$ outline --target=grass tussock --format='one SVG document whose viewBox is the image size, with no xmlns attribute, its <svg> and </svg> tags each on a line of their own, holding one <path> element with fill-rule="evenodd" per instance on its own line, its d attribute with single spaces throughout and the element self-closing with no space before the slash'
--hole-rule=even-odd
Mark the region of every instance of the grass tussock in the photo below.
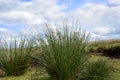
<svg viewBox="0 0 120 80">
<path fill-rule="evenodd" d="M 32 40 L 28 39 L 23 39 L 21 38 L 20 40 L 14 39 L 11 38 L 10 42 L 5 41 L 5 40 L 0 42 L 0 69 L 4 71 L 6 74 L 6 75 L 11 76 L 15 76 L 23 74 L 29 66 L 29 59 L 28 55 L 30 55 L 32 50 L 33 44 Z"/>
<path fill-rule="evenodd" d="M 78 74 L 81 69 L 81 68 L 87 60 L 88 58 L 88 53 L 85 48 L 86 48 L 86 45 L 88 41 L 88 35 L 84 34 L 86 33 L 79 32 L 75 32 L 72 30 L 70 30 L 68 25 L 65 26 L 68 26 L 63 28 L 65 29 L 61 30 L 56 30 L 54 33 L 54 30 L 50 29 L 48 25 L 47 29 L 48 28 L 46 33 L 45 35 L 45 39 L 41 38 L 39 38 L 39 43 L 41 44 L 41 48 L 42 52 L 40 57 L 39 57 L 41 65 L 45 68 L 49 75 L 55 80 L 75 80 L 76 75 Z"/>
<path fill-rule="evenodd" d="M 99 59 L 99 60 L 92 62 L 88 63 L 85 67 L 86 68 L 82 70 L 84 71 L 82 71 L 80 77 L 81 75 L 80 80 L 112 80 L 111 74 L 112 70 L 112 66 L 111 68 L 108 63 L 102 59 Z"/>
</svg>

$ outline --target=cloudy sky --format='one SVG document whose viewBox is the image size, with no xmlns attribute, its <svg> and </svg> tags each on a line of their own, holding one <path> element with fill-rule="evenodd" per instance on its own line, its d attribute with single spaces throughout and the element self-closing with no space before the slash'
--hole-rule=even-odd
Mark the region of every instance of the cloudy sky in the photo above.
<svg viewBox="0 0 120 80">
<path fill-rule="evenodd" d="M 36 35 L 39 33 L 43 33 L 43 25 L 44 23 L 48 23 L 53 27 L 51 28 L 60 27 L 53 24 L 56 22 L 61 22 L 65 17 L 69 17 L 74 16 L 79 22 L 79 24 L 83 30 L 84 30 L 91 33 L 92 38 L 97 39 L 109 39 L 120 38 L 120 0 L 0 0 L 0 37 L 3 37 L 3 33 L 4 35 L 11 35 L 9 34 L 15 35 L 20 33 L 23 34 L 27 34 Z"/>
</svg>

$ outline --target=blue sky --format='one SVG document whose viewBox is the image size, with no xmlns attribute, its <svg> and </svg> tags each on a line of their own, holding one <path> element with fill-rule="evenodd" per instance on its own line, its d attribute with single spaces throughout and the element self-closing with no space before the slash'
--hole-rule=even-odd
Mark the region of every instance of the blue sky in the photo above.
<svg viewBox="0 0 120 80">
<path fill-rule="evenodd" d="M 58 4 L 64 4 L 68 5 L 68 8 L 64 11 L 69 11 L 74 10 L 78 8 L 86 3 L 90 3 L 103 4 L 107 4 L 108 2 L 108 0 L 58 0 Z M 28 1 L 30 0 L 27 0 Z M 25 1 L 26 1 L 26 0 L 25 0 Z"/>
<path fill-rule="evenodd" d="M 18 32 L 16 33 L 20 32 L 21 29 L 24 28 L 24 25 L 20 24 L 0 24 L 1 27 L 4 28 L 5 28 L 14 32 Z"/>
<path fill-rule="evenodd" d="M 52 28 L 54 28 L 59 27 L 54 25 L 54 22 L 62 22 L 62 21 L 66 16 L 69 17 L 72 15 L 73 16 L 77 18 L 75 19 L 79 19 L 79 24 L 84 31 L 92 33 L 91 34 L 92 38 L 96 39 L 98 38 L 103 39 L 107 39 L 120 38 L 120 10 L 120 0 L 13 0 L 11 3 L 11 0 L 0 0 L 0 33 L 7 34 L 16 34 L 21 33 L 26 35 L 27 34 L 32 34 L 36 35 L 43 32 L 42 29 L 45 27 L 42 25 L 46 22 L 50 24 Z"/>
<path fill-rule="evenodd" d="M 29 2 L 33 0 L 21 0 L 24 1 Z"/>
</svg>

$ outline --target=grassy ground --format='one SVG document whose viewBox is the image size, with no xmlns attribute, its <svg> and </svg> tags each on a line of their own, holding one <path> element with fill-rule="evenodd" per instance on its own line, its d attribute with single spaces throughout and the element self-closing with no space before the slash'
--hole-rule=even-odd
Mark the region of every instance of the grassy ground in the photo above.
<svg viewBox="0 0 120 80">
<path fill-rule="evenodd" d="M 0 77 L 0 80 L 31 80 L 31 77 L 37 73 L 38 75 L 38 70 L 35 68 L 31 68 L 27 71 L 26 72 L 24 75 L 18 76 L 8 76 Z M 41 72 L 41 74 L 39 71 L 40 76 L 38 77 L 45 78 L 43 77 L 47 78 L 45 77 L 49 75 L 46 74 Z M 44 79 L 43 78 L 43 80 L 44 80 Z"/>
<path fill-rule="evenodd" d="M 107 57 L 99 56 L 92 56 L 90 60 L 93 61 L 98 60 L 96 59 L 102 58 L 109 61 L 107 62 L 112 66 L 113 66 L 114 69 L 112 70 L 114 70 L 112 75 L 110 76 L 113 76 L 114 80 L 120 80 L 120 59 L 111 59 Z M 35 69 L 33 69 L 28 71 L 24 74 L 25 75 L 14 77 L 15 76 L 11 77 L 1 77 L 0 80 L 31 80 L 31 77 L 34 73 L 35 75 L 36 70 L 35 72 Z M 47 75 L 48 74 L 42 74 L 40 75 L 41 79 L 39 80 L 50 80 Z"/>
</svg>

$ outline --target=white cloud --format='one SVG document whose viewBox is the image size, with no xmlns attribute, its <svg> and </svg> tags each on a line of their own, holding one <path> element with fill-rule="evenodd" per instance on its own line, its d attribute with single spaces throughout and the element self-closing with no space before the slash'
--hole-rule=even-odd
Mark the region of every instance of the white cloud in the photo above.
<svg viewBox="0 0 120 80">
<path fill-rule="evenodd" d="M 114 35 L 116 35 L 120 36 L 120 33 L 115 34 L 113 35 L 109 35 L 114 33 L 117 32 L 115 31 L 120 32 L 120 22 L 119 24 L 120 18 L 120 13 L 119 9 L 120 11 L 120 6 L 113 6 L 109 7 L 108 5 L 103 4 L 87 3 L 85 4 L 81 7 L 80 7 L 76 10 L 73 12 L 72 10 L 72 14 L 77 16 L 79 18 L 80 22 L 80 23 L 82 26 L 82 28 L 87 27 L 84 29 L 86 29 L 91 32 L 94 37 L 99 38 L 97 37 L 102 38 L 102 37 L 105 38 L 109 38 L 113 36 L 114 39 Z"/>
<path fill-rule="evenodd" d="M 94 29 L 95 33 L 103 34 L 107 34 L 107 33 L 111 32 L 111 29 L 108 27 L 97 27 Z"/>
<path fill-rule="evenodd" d="M 62 8 L 64 8 L 60 6 L 62 5 L 57 5 L 57 1 L 55 0 L 33 0 L 30 2 L 25 2 L 18 0 L 0 0 L 0 23 L 3 24 L 23 24 L 25 28 L 22 30 L 21 31 L 21 32 L 26 34 L 34 32 L 34 34 L 37 34 L 38 30 L 41 30 L 41 24 L 49 21 L 50 24 L 52 21 L 59 20 L 64 14 L 64 12 L 62 12 Z M 36 29 L 36 33 L 35 31 Z"/>
<path fill-rule="evenodd" d="M 112 5 L 120 5 L 120 0 L 109 0 L 109 3 Z"/>
<path fill-rule="evenodd" d="M 4 28 L 0 28 L 0 32 L 8 32 L 8 30 Z"/>
<path fill-rule="evenodd" d="M 0 41 L 5 40 L 6 40 L 8 43 L 11 38 L 11 36 L 14 36 L 18 34 L 15 34 L 11 31 L 5 28 L 0 28 Z"/>
<path fill-rule="evenodd" d="M 23 24 L 24 26 L 24 28 L 20 31 L 24 34 L 31 34 L 36 35 L 43 32 L 43 23 L 46 22 L 52 25 L 52 29 L 53 28 L 57 27 L 53 25 L 54 22 L 59 23 L 61 22 L 65 15 L 70 15 L 71 13 L 74 17 L 74 15 L 78 18 L 80 23 L 79 23 L 81 27 L 91 33 L 93 37 L 97 37 L 108 38 L 116 37 L 120 36 L 120 4 L 120 0 L 108 0 L 110 5 L 116 5 L 114 6 L 110 6 L 106 4 L 100 4 L 90 3 L 86 3 L 81 6 L 73 11 L 69 12 L 64 12 L 62 11 L 69 7 L 69 5 L 59 5 L 57 4 L 57 0 L 33 0 L 29 2 L 27 2 L 19 0 L 0 0 L 0 24 Z M 71 3 L 71 0 L 70 1 Z M 2 28 L 1 29 L 2 31 Z"/>
</svg>

